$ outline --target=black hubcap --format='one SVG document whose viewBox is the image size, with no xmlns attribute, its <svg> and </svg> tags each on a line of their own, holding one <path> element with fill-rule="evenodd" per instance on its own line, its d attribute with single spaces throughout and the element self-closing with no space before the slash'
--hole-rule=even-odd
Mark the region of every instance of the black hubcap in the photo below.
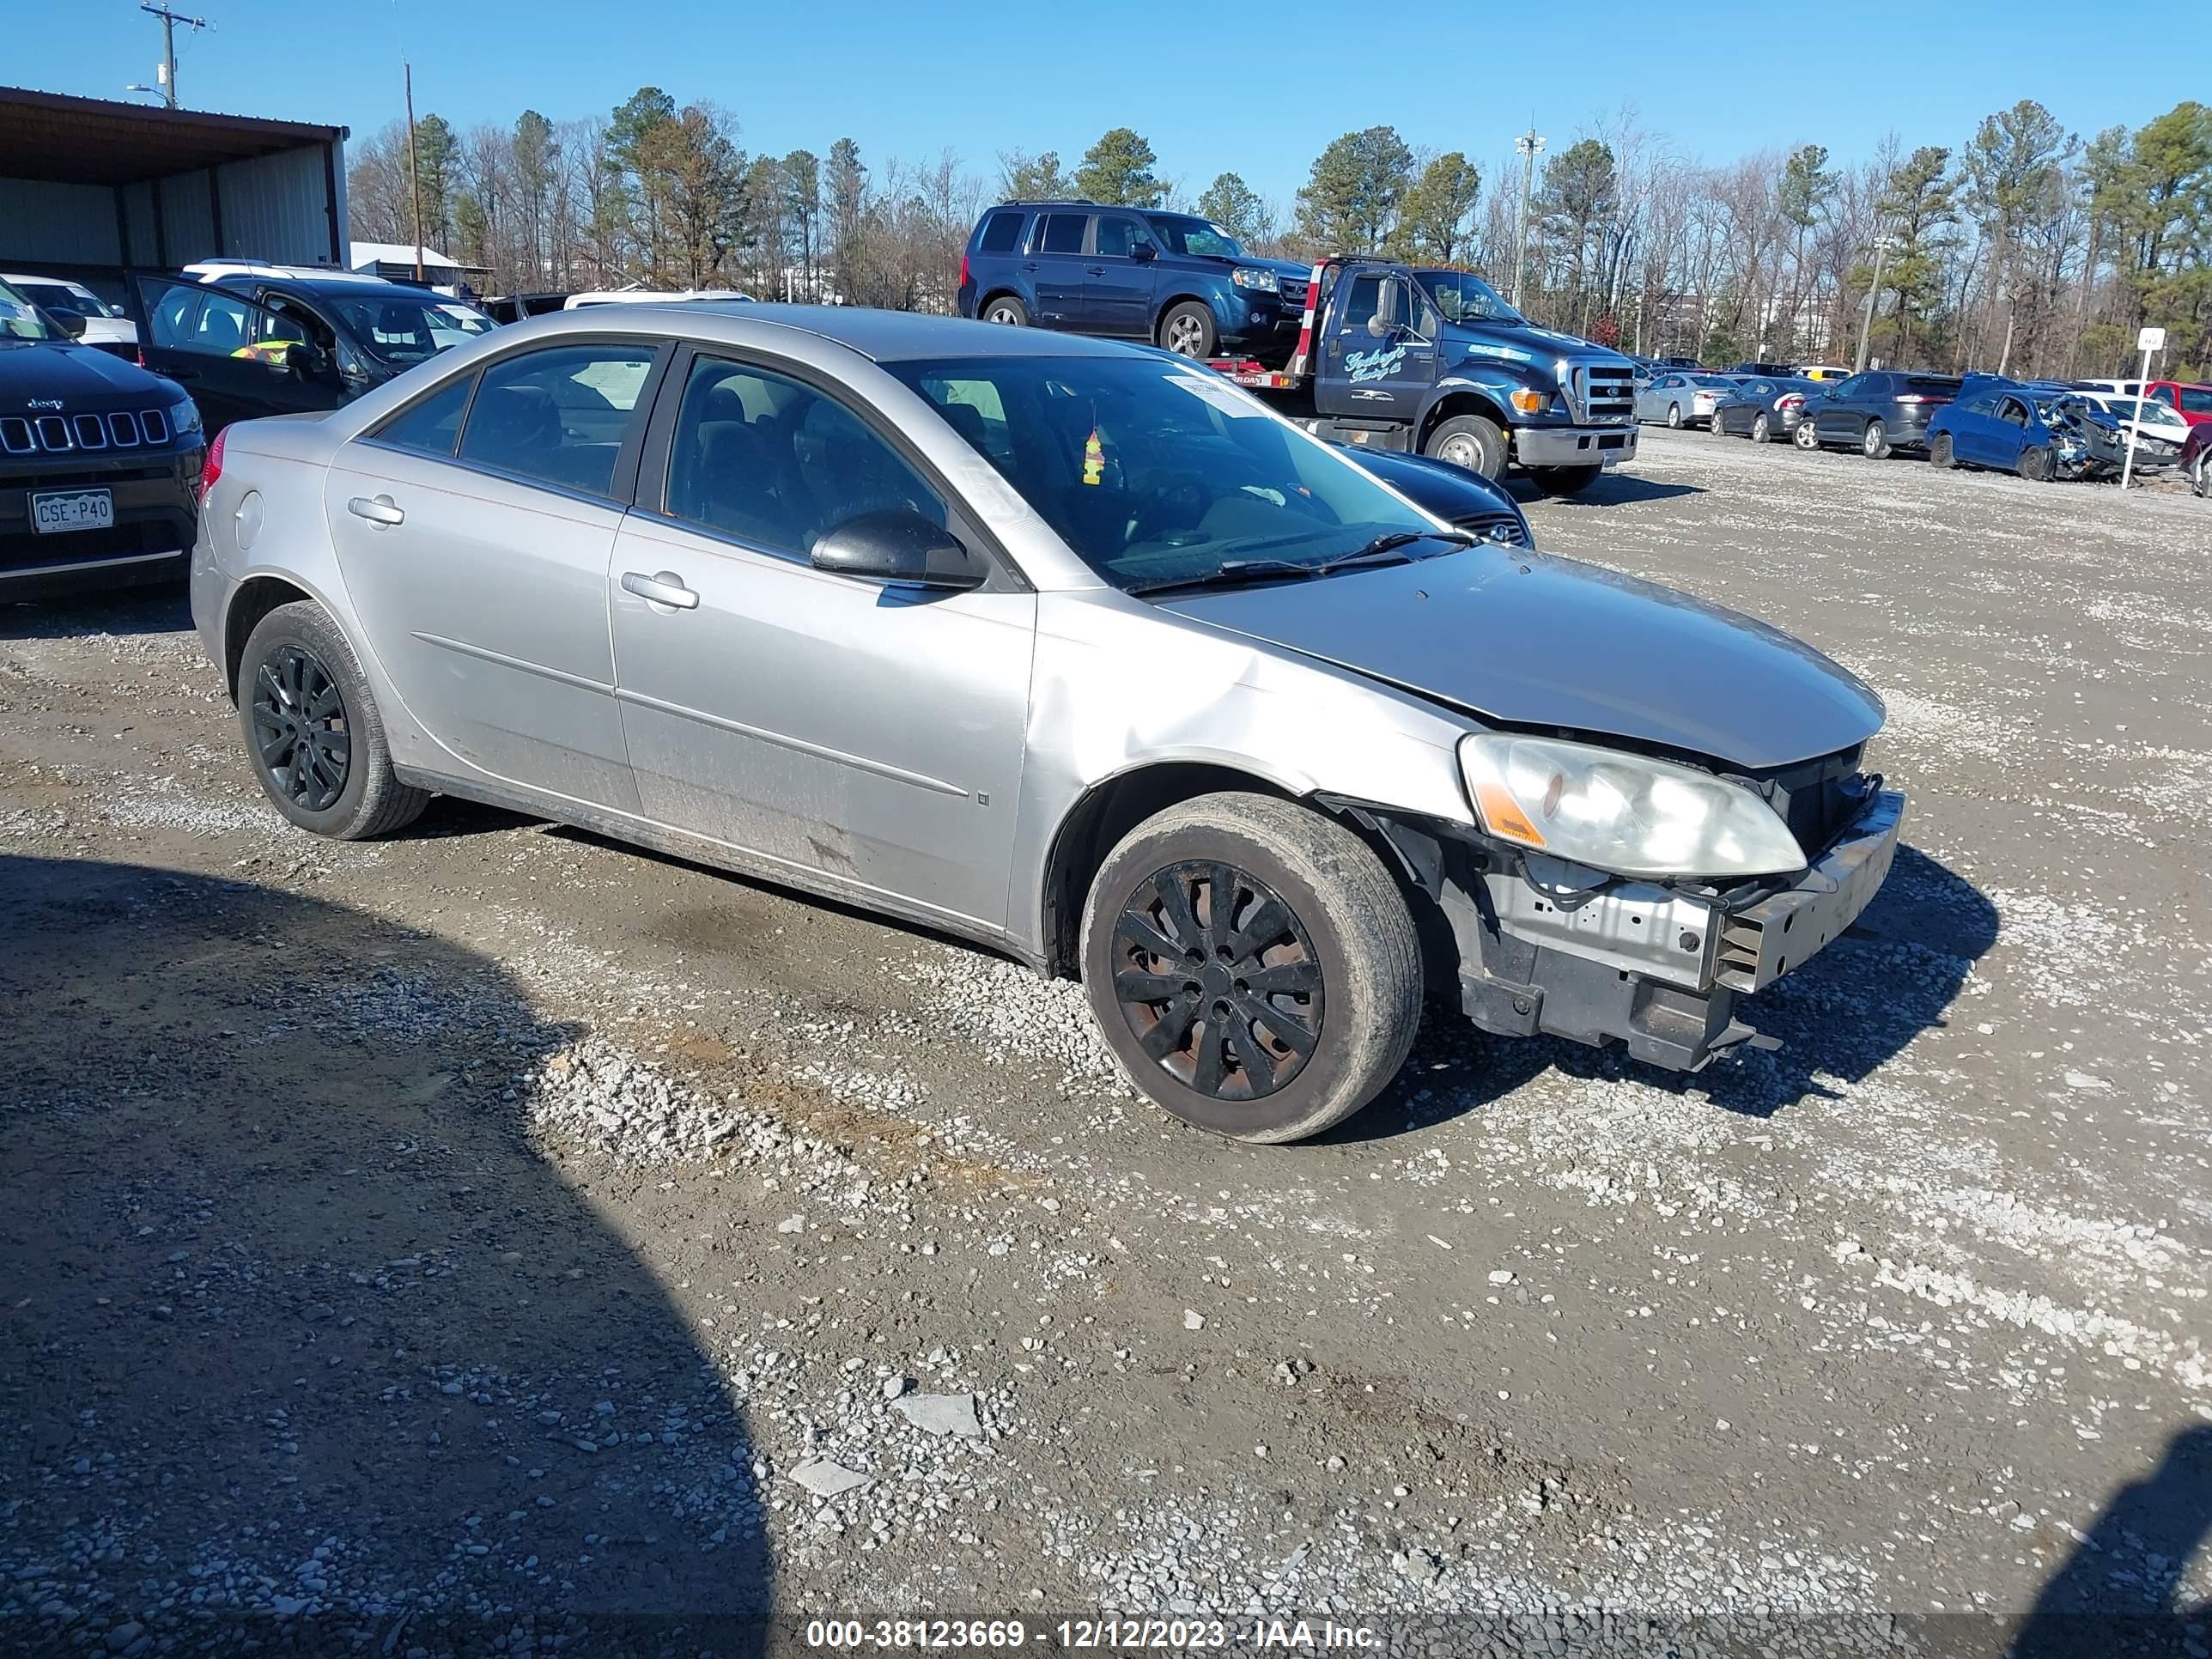
<svg viewBox="0 0 2212 1659">
<path fill-rule="evenodd" d="M 1226 864 L 1194 861 L 1173 866 L 1139 884 L 1116 921 L 1112 960 L 1115 1000 L 1144 1052 L 1183 1085 L 1212 1099 L 1256 1100 L 1282 1089 L 1300 1073 L 1315 1050 L 1324 1013 L 1323 975 L 1311 939 L 1291 907 L 1264 884 Z"/>
<path fill-rule="evenodd" d="M 349 723 L 338 687 L 325 666 L 301 647 L 282 645 L 264 661 L 256 675 L 251 714 L 255 741 L 264 768 L 279 794 L 309 812 L 326 811 L 337 802 L 347 782 L 350 746 Z"/>
</svg>

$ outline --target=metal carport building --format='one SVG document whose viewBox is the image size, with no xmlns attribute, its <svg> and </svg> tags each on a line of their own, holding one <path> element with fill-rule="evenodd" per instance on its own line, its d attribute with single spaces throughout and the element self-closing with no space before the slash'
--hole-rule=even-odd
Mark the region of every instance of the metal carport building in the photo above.
<svg viewBox="0 0 2212 1659">
<path fill-rule="evenodd" d="M 0 269 L 104 276 L 131 269 L 161 270 L 212 257 L 250 257 L 282 263 L 344 266 L 347 234 L 343 145 L 347 129 L 0 88 Z"/>
</svg>

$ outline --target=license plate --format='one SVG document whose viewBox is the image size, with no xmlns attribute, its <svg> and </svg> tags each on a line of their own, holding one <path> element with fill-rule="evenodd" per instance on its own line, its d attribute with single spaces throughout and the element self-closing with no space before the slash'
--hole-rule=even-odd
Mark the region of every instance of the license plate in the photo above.
<svg viewBox="0 0 2212 1659">
<path fill-rule="evenodd" d="M 33 527 L 37 533 L 53 533 L 111 528 L 115 521 L 111 491 L 103 489 L 75 492 L 33 494 L 30 498 Z"/>
</svg>

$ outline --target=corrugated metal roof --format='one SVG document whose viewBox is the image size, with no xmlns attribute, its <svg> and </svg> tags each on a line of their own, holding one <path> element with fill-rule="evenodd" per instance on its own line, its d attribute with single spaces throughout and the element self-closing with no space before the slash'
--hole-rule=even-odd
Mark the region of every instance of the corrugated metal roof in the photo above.
<svg viewBox="0 0 2212 1659">
<path fill-rule="evenodd" d="M 111 185 L 166 177 L 307 146 L 343 141 L 347 128 L 147 106 L 0 87 L 0 171 L 15 179 Z"/>
</svg>

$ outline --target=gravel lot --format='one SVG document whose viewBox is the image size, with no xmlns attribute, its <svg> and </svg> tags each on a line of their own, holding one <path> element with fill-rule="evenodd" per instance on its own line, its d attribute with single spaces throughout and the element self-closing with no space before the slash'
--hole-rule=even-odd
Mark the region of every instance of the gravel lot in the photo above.
<svg viewBox="0 0 2212 1659">
<path fill-rule="evenodd" d="M 1638 465 L 1579 501 L 1530 504 L 1543 545 L 1686 586 L 1805 635 L 1875 683 L 1892 712 L 1883 767 L 1911 795 L 1906 849 L 1863 926 L 1753 1006 L 1784 1046 L 1681 1081 L 1583 1049 L 1428 1033 L 1397 1089 L 1319 1145 L 1246 1150 L 1176 1127 L 1116 1085 L 1077 992 L 969 949 L 547 825 L 449 801 L 397 841 L 337 846 L 290 830 L 263 805 L 178 598 L 0 611 L 0 1649 L 69 1651 L 674 1650 L 783 1653 L 805 1619 L 1222 1614 L 1240 1644 L 1258 1616 L 1370 1625 L 1405 1652 L 2205 1653 L 2212 1640 L 2212 973 L 2205 839 L 2212 812 L 2212 509 L 2179 493 L 2053 486 L 1648 431 Z"/>
</svg>

